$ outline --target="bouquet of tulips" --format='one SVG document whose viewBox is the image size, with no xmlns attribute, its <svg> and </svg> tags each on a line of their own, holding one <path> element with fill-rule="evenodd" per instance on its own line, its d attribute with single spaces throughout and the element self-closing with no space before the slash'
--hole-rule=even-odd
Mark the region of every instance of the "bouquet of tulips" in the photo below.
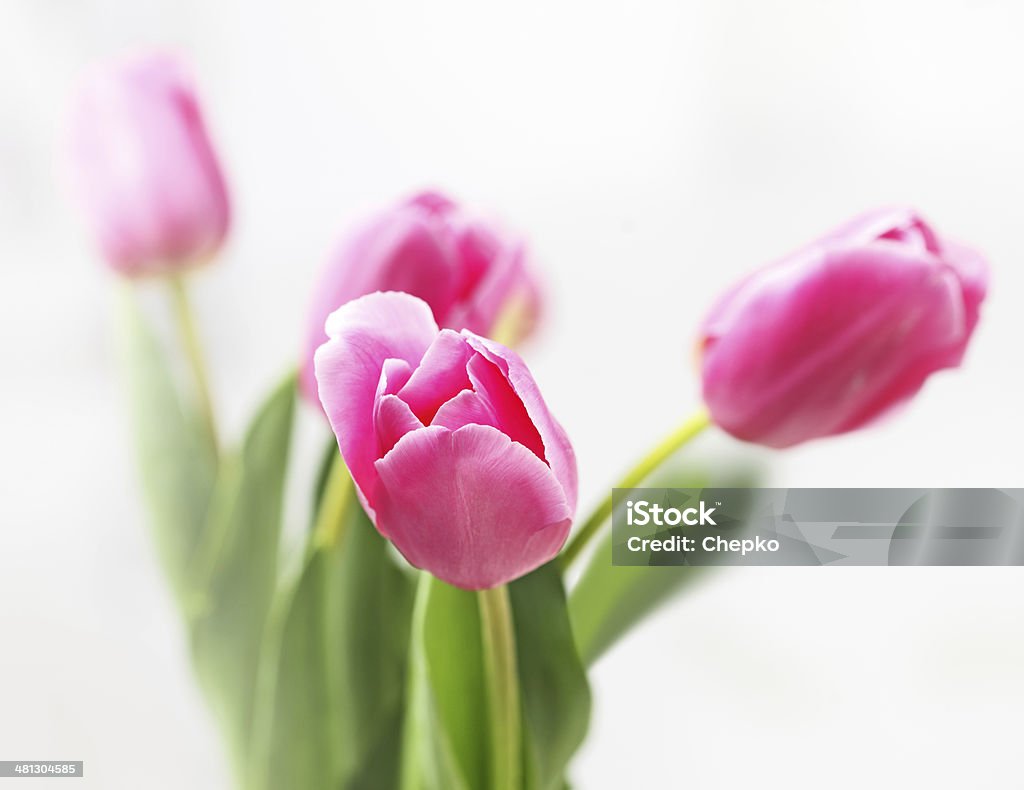
<svg viewBox="0 0 1024 790">
<path fill-rule="evenodd" d="M 193 89 L 180 64 L 162 54 L 103 66 L 86 81 L 73 119 L 73 163 L 83 205 L 107 262 L 127 282 L 125 341 L 144 491 L 163 568 L 181 609 L 198 680 L 222 731 L 239 787 L 261 790 L 339 788 L 472 789 L 564 788 L 570 760 L 586 735 L 591 708 L 587 669 L 633 624 L 684 584 L 696 569 L 612 567 L 606 525 L 613 509 L 609 495 L 577 523 L 577 457 L 526 363 L 512 348 L 533 330 L 544 304 L 524 241 L 432 191 L 418 194 L 372 216 L 346 238 L 316 287 L 304 356 L 267 398 L 239 442 L 223 443 L 218 431 L 187 289 L 190 271 L 214 257 L 229 227 L 229 195 Z M 862 428 L 913 396 L 933 372 L 960 364 L 986 294 L 986 264 L 976 251 L 940 236 L 911 209 L 871 211 L 739 282 L 711 308 L 699 331 L 703 407 L 616 483 L 629 488 L 658 475 L 681 446 L 711 424 L 746 442 L 779 448 Z M 282 513 L 294 412 L 304 400 L 322 416 L 327 447 L 313 491 L 312 520 L 292 565 L 283 562 Z M 134 291 L 143 278 L 165 283 L 181 330 L 176 343 L 162 342 Z"/>
</svg>

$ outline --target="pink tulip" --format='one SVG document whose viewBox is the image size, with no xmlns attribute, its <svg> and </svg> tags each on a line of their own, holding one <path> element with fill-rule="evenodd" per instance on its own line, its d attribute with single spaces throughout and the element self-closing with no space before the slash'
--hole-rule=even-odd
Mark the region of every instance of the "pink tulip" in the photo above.
<svg viewBox="0 0 1024 790">
<path fill-rule="evenodd" d="M 782 260 L 747 277 L 720 299 L 702 326 L 702 366 L 704 398 L 714 421 L 737 438 L 779 448 L 860 428 L 914 395 L 934 371 L 959 365 L 979 317 L 979 310 L 987 289 L 987 264 L 978 252 L 940 237 L 910 209 L 885 209 L 866 214 Z"/>
<path fill-rule="evenodd" d="M 312 400 L 317 399 L 313 368 L 313 353 L 326 339 L 324 324 L 327 316 L 345 302 L 375 291 L 405 291 L 426 301 L 439 325 L 458 330 L 464 328 L 491 337 L 500 323 L 501 341 L 513 345 L 533 330 L 540 308 L 540 290 L 527 265 L 523 241 L 503 235 L 498 230 L 470 216 L 442 194 L 426 192 L 405 200 L 369 220 L 345 238 L 317 284 L 308 327 L 306 352 L 300 379 L 303 391 Z"/>
<path fill-rule="evenodd" d="M 86 81 L 74 110 L 71 127 L 71 165 L 77 191 L 107 261 L 116 271 L 131 276 L 177 270 L 206 261 L 219 249 L 229 224 L 229 204 L 224 180 L 204 125 L 193 88 L 179 63 L 167 55 L 155 55 L 97 67 Z"/>
<path fill-rule="evenodd" d="M 349 302 L 330 315 L 325 326 L 330 339 L 315 352 L 315 373 L 321 400 L 363 504 L 378 529 L 413 564 L 447 582 L 471 590 L 501 585 L 526 573 L 554 557 L 567 537 L 577 501 L 576 459 L 566 434 L 550 413 L 533 378 L 517 354 L 470 331 L 439 330 L 427 303 L 406 293 L 373 293 Z"/>
</svg>

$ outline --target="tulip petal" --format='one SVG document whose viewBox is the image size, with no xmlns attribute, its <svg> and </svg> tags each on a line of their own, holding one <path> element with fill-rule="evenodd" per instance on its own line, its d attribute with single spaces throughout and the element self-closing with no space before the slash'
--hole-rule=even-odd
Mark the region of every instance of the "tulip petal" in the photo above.
<svg viewBox="0 0 1024 790">
<path fill-rule="evenodd" d="M 459 206 L 441 193 L 426 191 L 402 201 L 361 226 L 355 233 L 348 234 L 317 282 L 307 324 L 306 351 L 300 373 L 300 387 L 306 396 L 315 400 L 316 386 L 312 360 L 315 350 L 327 339 L 322 326 L 329 313 L 348 301 L 375 291 L 403 291 L 422 298 L 431 308 L 439 325 L 457 330 L 465 328 L 488 335 L 501 330 L 503 343 L 518 342 L 535 328 L 541 305 L 539 284 L 525 266 L 523 244 L 464 212 Z"/>
<path fill-rule="evenodd" d="M 987 293 L 989 278 L 989 267 L 984 257 L 976 250 L 955 241 L 943 240 L 943 260 L 951 266 L 959 280 L 963 291 L 963 297 L 966 316 L 967 331 L 963 341 L 964 348 L 980 317 L 980 307 Z"/>
<path fill-rule="evenodd" d="M 379 527 L 413 565 L 427 570 L 447 582 L 466 589 L 481 589 L 503 584 L 526 573 L 554 557 L 566 539 L 573 515 L 564 490 L 550 468 L 530 451 L 490 426 L 469 425 L 453 432 L 436 425 L 406 434 L 376 466 L 380 481 L 374 496 Z"/>
<path fill-rule="evenodd" d="M 375 484 L 376 474 L 372 465 L 378 457 L 378 442 L 374 430 L 375 400 L 387 360 L 401 360 L 413 369 L 419 363 L 439 331 L 429 308 L 423 301 L 407 294 L 386 292 L 371 294 L 347 303 L 330 315 L 325 326 L 330 339 L 317 350 L 314 363 L 320 399 L 338 441 L 340 450 L 364 500 Z M 387 369 L 393 373 L 399 368 L 391 362 Z"/>
<path fill-rule="evenodd" d="M 443 405 L 437 412 L 432 421 L 432 425 L 441 426 L 453 431 L 470 424 L 487 425 L 501 430 L 500 422 L 489 403 L 477 392 L 469 390 L 465 390 Z"/>
<path fill-rule="evenodd" d="M 424 427 L 420 421 L 399 397 L 390 394 L 384 396 L 378 400 L 375 406 L 374 422 L 377 435 L 377 456 L 383 458 L 406 433 Z"/>
<path fill-rule="evenodd" d="M 429 348 L 409 380 L 398 393 L 424 424 L 429 424 L 440 406 L 460 392 L 469 389 L 471 384 L 465 368 L 473 352 L 462 336 L 449 329 L 443 329 Z"/>
<path fill-rule="evenodd" d="M 539 293 L 535 282 L 526 269 L 524 246 L 518 242 L 512 242 L 494 249 L 489 265 L 474 281 L 474 299 L 464 299 L 462 313 L 456 313 L 459 325 L 485 336 L 493 336 L 496 321 L 502 317 L 503 310 L 518 300 L 524 304 L 520 307 L 523 320 L 522 325 L 515 327 L 519 336 L 525 336 L 530 330 L 539 308 Z M 498 338 L 504 343 L 510 343 L 519 337 L 507 338 Z"/>
<path fill-rule="evenodd" d="M 851 248 L 829 253 L 818 267 L 788 270 L 750 294 L 746 305 L 723 326 L 721 312 L 705 338 L 704 369 L 705 399 L 716 422 L 736 436 L 783 448 L 815 436 L 853 430 L 916 392 L 930 372 L 949 365 L 948 355 L 963 335 L 965 318 L 956 278 L 936 261 L 894 244 L 878 243 L 859 249 Z"/>
<path fill-rule="evenodd" d="M 405 360 L 389 359 L 385 361 L 376 393 L 373 418 L 377 437 L 377 458 L 384 456 L 404 434 L 423 426 L 410 409 L 407 404 L 394 394 L 411 377 L 412 369 Z"/>
<path fill-rule="evenodd" d="M 881 239 L 898 241 L 919 250 L 935 253 L 939 252 L 939 243 L 936 234 L 913 208 L 905 206 L 891 206 L 869 211 L 840 226 L 816 241 L 809 246 L 820 248 L 859 247 Z"/>
<path fill-rule="evenodd" d="M 435 190 L 425 190 L 412 196 L 405 201 L 406 205 L 418 207 L 436 215 L 445 215 L 450 213 L 456 209 L 456 204 L 449 198 L 445 195 Z"/>
<path fill-rule="evenodd" d="M 84 84 L 73 114 L 71 152 L 74 184 L 110 266 L 123 273 L 135 275 L 171 270 L 207 260 L 217 250 L 227 231 L 231 213 L 226 184 L 204 124 L 201 109 L 185 69 L 174 57 L 158 53 L 96 67 Z"/>
<path fill-rule="evenodd" d="M 543 451 L 540 456 L 546 460 L 565 490 L 570 509 L 574 514 L 577 502 L 578 484 L 576 458 L 570 442 L 563 428 L 550 412 L 536 383 L 527 367 L 518 354 L 493 341 L 464 330 L 463 334 L 471 346 L 483 357 L 495 365 L 501 372 L 522 404 L 529 419 L 539 435 Z"/>
<path fill-rule="evenodd" d="M 468 365 L 468 373 L 474 389 L 486 403 L 496 422 L 496 426 L 513 440 L 525 446 L 542 460 L 546 461 L 544 444 L 522 401 L 498 366 L 480 354 L 474 354 Z"/>
<path fill-rule="evenodd" d="M 407 204 L 368 223 L 348 237 L 320 276 L 309 313 L 310 321 L 307 330 L 307 345 L 310 355 L 327 339 L 323 324 L 330 313 L 351 300 L 376 291 L 398 291 L 411 294 L 426 301 L 442 324 L 455 299 L 454 279 L 456 262 L 454 243 L 450 234 L 429 214 L 425 215 L 412 204 Z M 312 366 L 307 366 L 301 373 L 300 381 L 305 392 L 316 392 Z"/>
</svg>

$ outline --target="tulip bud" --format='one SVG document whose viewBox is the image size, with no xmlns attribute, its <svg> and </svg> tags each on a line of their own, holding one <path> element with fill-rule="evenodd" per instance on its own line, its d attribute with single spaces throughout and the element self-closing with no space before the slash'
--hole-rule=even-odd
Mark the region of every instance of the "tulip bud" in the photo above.
<svg viewBox="0 0 1024 790">
<path fill-rule="evenodd" d="M 914 395 L 934 371 L 959 366 L 978 319 L 987 288 L 987 264 L 978 252 L 940 237 L 916 213 L 907 209 L 885 209 L 866 214 L 782 260 L 747 277 L 722 297 L 703 322 L 701 339 L 703 395 L 714 422 L 740 439 L 779 448 L 860 428 Z"/>
<path fill-rule="evenodd" d="M 577 504 L 576 459 L 566 434 L 549 412 L 539 390 L 522 360 L 513 351 L 468 331 L 439 330 L 427 303 L 405 293 L 374 293 L 346 303 L 326 320 L 328 339 L 315 353 L 315 374 L 322 403 L 363 504 L 377 528 L 412 564 L 464 589 L 484 589 L 511 581 L 553 558 L 566 540 Z"/>
<path fill-rule="evenodd" d="M 228 197 L 222 174 L 204 126 L 196 96 L 180 64 L 168 55 L 155 55 L 97 67 L 84 84 L 71 118 L 71 171 L 78 195 L 107 261 L 114 270 L 129 276 L 174 271 L 207 261 L 217 251 L 227 231 L 229 219 Z"/>
<path fill-rule="evenodd" d="M 444 195 L 425 191 L 371 218 L 343 241 L 317 284 L 310 319 L 300 383 L 308 398 L 317 399 L 313 368 L 313 353 L 326 339 L 324 324 L 328 315 L 347 301 L 377 291 L 401 291 L 417 296 L 429 305 L 439 325 L 457 330 L 465 328 L 483 335 L 496 336 L 512 346 L 534 329 L 540 308 L 540 290 L 527 265 L 524 243 L 470 216 Z"/>
</svg>

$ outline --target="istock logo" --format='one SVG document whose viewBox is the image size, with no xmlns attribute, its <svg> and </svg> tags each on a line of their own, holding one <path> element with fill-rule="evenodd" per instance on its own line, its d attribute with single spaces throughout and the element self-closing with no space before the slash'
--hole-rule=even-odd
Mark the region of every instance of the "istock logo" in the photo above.
<svg viewBox="0 0 1024 790">
<path fill-rule="evenodd" d="M 677 526 L 681 524 L 689 526 L 718 526 L 712 516 L 717 507 L 708 507 L 702 499 L 698 506 L 682 509 L 671 507 L 665 508 L 660 505 L 651 503 L 646 500 L 626 501 L 627 513 L 627 525 L 634 526 L 646 526 L 650 524 L 657 526 Z M 715 506 L 720 506 L 722 502 L 716 502 Z"/>
</svg>

